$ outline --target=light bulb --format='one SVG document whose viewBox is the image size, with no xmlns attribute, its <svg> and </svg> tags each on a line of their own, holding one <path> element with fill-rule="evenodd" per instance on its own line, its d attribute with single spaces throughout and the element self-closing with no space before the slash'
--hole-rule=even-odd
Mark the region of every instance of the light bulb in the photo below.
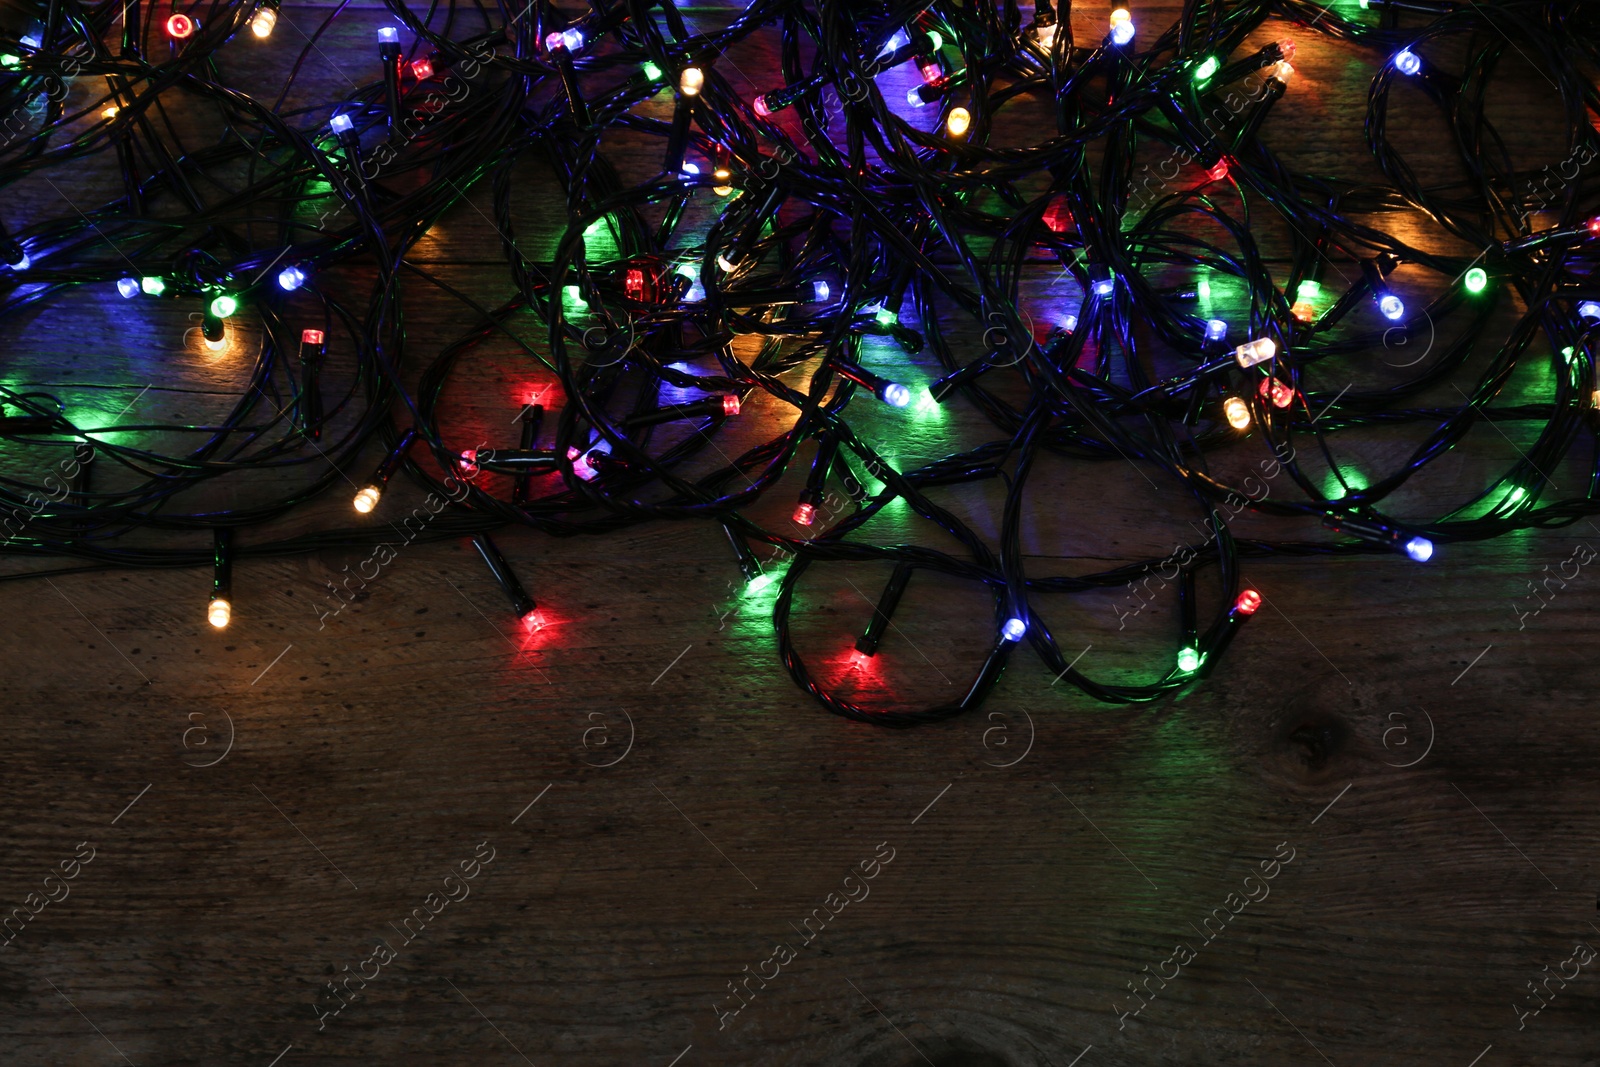
<svg viewBox="0 0 1600 1067">
<path fill-rule="evenodd" d="M 584 43 L 584 36 L 581 30 L 576 27 L 570 27 L 561 33 L 562 42 L 569 51 L 576 51 L 582 48 Z"/>
<path fill-rule="evenodd" d="M 793 522 L 798 525 L 808 526 L 813 524 L 815 516 L 815 506 L 809 503 L 801 502 L 796 507 L 792 516 Z"/>
<path fill-rule="evenodd" d="M 1260 395 L 1275 407 L 1280 408 L 1288 408 L 1293 402 L 1295 394 L 1293 389 L 1279 380 L 1275 377 L 1269 377 L 1262 380 L 1259 390 Z"/>
<path fill-rule="evenodd" d="M 271 8 L 262 8 L 255 13 L 250 22 L 250 28 L 255 37 L 261 39 L 268 38 L 274 29 L 277 17 L 276 11 Z"/>
<path fill-rule="evenodd" d="M 771 112 L 766 100 L 766 94 L 758 94 L 752 101 L 752 108 L 757 116 L 762 118 L 766 118 L 770 116 Z"/>
<path fill-rule="evenodd" d="M 166 20 L 165 27 L 170 37 L 180 40 L 188 38 L 195 32 L 196 24 L 190 17 L 181 13 L 174 13 Z"/>
<path fill-rule="evenodd" d="M 723 414 L 730 417 L 740 415 L 741 407 L 741 402 L 740 397 L 736 394 L 726 394 L 721 397 Z"/>
<path fill-rule="evenodd" d="M 914 108 L 920 108 L 926 105 L 918 88 L 914 88 L 907 91 L 906 96 L 907 103 Z"/>
<path fill-rule="evenodd" d="M 1464 277 L 1464 286 L 1469 293 L 1479 293 L 1485 290 L 1488 284 L 1488 276 L 1486 271 L 1481 268 L 1475 267 L 1468 270 Z"/>
<path fill-rule="evenodd" d="M 1300 300 L 1309 301 L 1317 299 L 1321 292 L 1321 284 L 1314 280 L 1307 279 L 1300 282 L 1297 289 L 1297 294 Z"/>
<path fill-rule="evenodd" d="M 303 285 L 306 277 L 304 271 L 296 266 L 287 266 L 278 274 L 278 284 L 286 291 L 294 291 Z"/>
<path fill-rule="evenodd" d="M 144 293 L 157 296 L 161 295 L 165 289 L 165 280 L 158 276 L 146 276 L 141 279 L 140 286 Z"/>
<path fill-rule="evenodd" d="M 353 500 L 353 506 L 358 513 L 365 514 L 372 512 L 376 506 L 382 494 L 382 489 L 375 485 L 368 485 L 359 490 Z"/>
<path fill-rule="evenodd" d="M 830 288 L 829 283 L 825 280 L 816 280 L 812 282 L 813 298 L 813 302 L 820 303 L 827 301 L 830 295 Z"/>
<path fill-rule="evenodd" d="M 1228 325 L 1224 320 L 1212 319 L 1207 322 L 1205 328 L 1205 336 L 1208 341 L 1219 341 L 1225 338 L 1228 331 Z"/>
<path fill-rule="evenodd" d="M 101 113 L 101 118 L 105 120 L 113 120 L 118 114 L 120 109 L 114 104 L 103 109 Z"/>
<path fill-rule="evenodd" d="M 1248 405 L 1244 400 L 1238 397 L 1229 397 L 1223 404 L 1225 416 L 1228 422 L 1234 429 L 1243 431 L 1250 427 L 1252 420 Z"/>
<path fill-rule="evenodd" d="M 233 315 L 237 309 L 237 299 L 231 295 L 222 294 L 212 300 L 210 306 L 210 313 L 219 318 L 225 319 Z"/>
<path fill-rule="evenodd" d="M 1216 164 L 1205 172 L 1207 179 L 1211 181 L 1218 181 L 1225 180 L 1228 176 L 1230 171 L 1229 166 L 1226 160 L 1221 160 Z"/>
<path fill-rule="evenodd" d="M 714 193 L 719 196 L 729 196 L 733 190 L 731 183 L 731 170 L 724 167 L 717 167 L 713 173 L 713 178 L 719 183 L 712 188 Z"/>
<path fill-rule="evenodd" d="M 1590 319 L 1600 319 L 1600 303 L 1592 300 L 1586 300 L 1578 304 L 1577 309 L 1577 313 L 1581 318 Z"/>
<path fill-rule="evenodd" d="M 1422 65 L 1422 61 L 1420 57 L 1408 49 L 1405 49 L 1395 55 L 1393 61 L 1397 70 L 1406 75 L 1413 76 L 1420 72 Z"/>
<path fill-rule="evenodd" d="M 647 61 L 642 65 L 641 69 L 649 82 L 654 82 L 660 80 L 662 76 L 662 70 L 658 65 L 653 62 Z"/>
<path fill-rule="evenodd" d="M 1405 314 L 1405 306 L 1402 300 L 1392 293 L 1381 295 L 1378 302 L 1379 310 L 1384 316 L 1392 321 L 1401 319 Z"/>
<path fill-rule="evenodd" d="M 946 123 L 946 129 L 949 136 L 955 138 L 960 138 L 968 132 L 971 124 L 971 114 L 965 107 L 955 107 L 949 113 Z"/>
<path fill-rule="evenodd" d="M 1118 8 L 1112 12 L 1110 18 L 1110 34 L 1113 43 L 1119 46 L 1125 45 L 1132 41 L 1135 34 L 1135 28 L 1129 12 L 1125 9 Z"/>
<path fill-rule="evenodd" d="M 9 265 L 12 270 L 20 272 L 28 270 L 32 264 L 31 258 L 25 251 L 20 253 L 20 257 Z"/>
<path fill-rule="evenodd" d="M 929 29 L 926 33 L 930 43 L 929 48 L 930 52 L 936 53 L 942 49 L 944 43 L 942 36 L 938 31 Z"/>
<path fill-rule="evenodd" d="M 725 272 L 733 272 L 736 268 L 736 263 L 732 261 L 728 258 L 726 253 L 719 253 L 715 260 L 716 264 Z"/>
<path fill-rule="evenodd" d="M 1111 295 L 1115 289 L 1115 280 L 1107 274 L 1101 277 L 1094 278 L 1091 283 L 1091 291 L 1097 296 L 1103 297 Z"/>
<path fill-rule="evenodd" d="M 1274 358 L 1277 352 L 1276 344 L 1271 338 L 1261 338 L 1236 347 L 1234 354 L 1235 359 L 1242 368 L 1248 368 Z"/>
<path fill-rule="evenodd" d="M 1251 589 L 1245 589 L 1237 598 L 1234 609 L 1238 614 L 1247 616 L 1252 615 L 1259 609 L 1262 603 L 1262 598 L 1258 591 Z"/>
<path fill-rule="evenodd" d="M 1057 30 L 1057 25 L 1053 23 L 1047 26 L 1036 27 L 1034 33 L 1038 44 L 1047 51 L 1053 48 Z"/>
<path fill-rule="evenodd" d="M 137 295 L 140 291 L 140 283 L 138 279 L 131 277 L 125 277 L 118 280 L 116 284 L 119 294 L 126 299 L 130 299 Z"/>
<path fill-rule="evenodd" d="M 689 178 L 698 176 L 700 172 L 698 165 L 691 162 L 683 164 L 680 172 L 682 177 Z"/>
<path fill-rule="evenodd" d="M 214 338 L 204 338 L 204 342 L 208 350 L 215 352 L 223 350 L 227 345 L 227 339 L 225 329 L 223 333 L 220 337 Z"/>
<path fill-rule="evenodd" d="M 309 345 L 322 345 L 326 339 L 323 330 L 307 329 L 302 331 L 302 343 Z"/>
<path fill-rule="evenodd" d="M 1208 279 L 1202 278 L 1197 285 L 1197 294 L 1200 299 L 1205 300 L 1210 300 L 1212 295 L 1211 285 Z"/>
<path fill-rule="evenodd" d="M 399 32 L 397 28 L 385 26 L 378 29 L 377 34 L 380 44 L 398 44 L 399 40 Z"/>
<path fill-rule="evenodd" d="M 418 81 L 424 81 L 430 79 L 434 73 L 433 65 L 428 57 L 422 57 L 411 62 L 411 72 Z"/>
<path fill-rule="evenodd" d="M 1001 629 L 1002 638 L 1009 642 L 1018 642 L 1025 635 L 1027 627 L 1025 622 L 1021 618 L 1013 617 L 1006 620 Z"/>
<path fill-rule="evenodd" d="M 687 66 L 681 71 L 678 86 L 681 93 L 685 96 L 692 97 L 698 95 L 704 86 L 705 78 L 704 72 L 697 66 Z"/>
<path fill-rule="evenodd" d="M 909 404 L 911 397 L 910 390 L 902 384 L 891 382 L 882 388 L 881 399 L 892 407 L 903 408 Z"/>
<path fill-rule="evenodd" d="M 226 628 L 231 620 L 231 605 L 229 601 L 220 597 L 211 599 L 208 604 L 207 617 L 211 626 L 218 629 Z"/>
<path fill-rule="evenodd" d="M 1215 75 L 1220 68 L 1220 62 L 1215 56 L 1206 58 L 1195 70 L 1194 77 L 1195 82 L 1203 83 Z"/>
<path fill-rule="evenodd" d="M 349 133 L 353 130 L 353 121 L 348 115 L 342 114 L 332 116 L 329 123 L 330 130 L 337 135 L 341 135 Z"/>
<path fill-rule="evenodd" d="M 1191 673 L 1198 669 L 1201 659 L 1197 650 L 1191 647 L 1185 647 L 1178 652 L 1177 661 L 1178 669 L 1185 673 Z"/>
<path fill-rule="evenodd" d="M 1406 542 L 1404 550 L 1408 557 L 1417 562 L 1427 562 L 1433 554 L 1434 547 L 1431 541 L 1421 536 L 1415 536 Z"/>
<path fill-rule="evenodd" d="M 1308 301 L 1300 300 L 1291 306 L 1291 315 L 1298 321 L 1305 323 L 1311 323 L 1316 317 L 1315 306 Z"/>
<path fill-rule="evenodd" d="M 1273 66 L 1273 71 L 1270 77 L 1287 86 L 1294 75 L 1295 69 L 1288 61 L 1280 61 Z"/>
<path fill-rule="evenodd" d="M 892 53 L 897 50 L 910 44 L 910 38 L 907 32 L 902 28 L 897 30 L 892 34 L 878 54 L 881 57 Z"/>
</svg>

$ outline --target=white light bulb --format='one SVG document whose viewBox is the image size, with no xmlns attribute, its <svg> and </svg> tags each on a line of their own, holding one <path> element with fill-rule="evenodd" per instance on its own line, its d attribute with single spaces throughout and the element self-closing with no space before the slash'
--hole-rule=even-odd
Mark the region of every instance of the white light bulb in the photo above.
<svg viewBox="0 0 1600 1067">
<path fill-rule="evenodd" d="M 368 485 L 359 490 L 353 500 L 353 506 L 358 513 L 365 514 L 372 512 L 380 499 L 382 491 L 378 486 Z"/>
<path fill-rule="evenodd" d="M 226 627 L 231 620 L 231 605 L 228 600 L 218 597 L 209 600 L 207 615 L 208 621 L 213 628 L 221 629 Z"/>
</svg>

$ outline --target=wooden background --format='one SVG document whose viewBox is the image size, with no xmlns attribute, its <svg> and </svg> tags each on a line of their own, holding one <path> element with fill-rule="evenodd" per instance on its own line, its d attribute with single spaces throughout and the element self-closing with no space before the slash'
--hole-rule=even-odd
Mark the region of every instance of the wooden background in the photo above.
<svg viewBox="0 0 1600 1067">
<path fill-rule="evenodd" d="M 776 661 L 770 595 L 747 597 L 717 529 L 703 524 L 647 524 L 600 539 L 508 532 L 499 537 L 538 598 L 547 625 L 532 638 L 515 629 L 500 594 L 467 543 L 412 544 L 354 604 L 318 625 L 325 585 L 366 551 L 240 564 L 226 633 L 205 625 L 202 571 L 113 573 L 0 584 L 8 743 L 0 749 L 0 912 L 18 906 L 74 853 L 94 854 L 70 885 L 0 952 L 0 1058 L 7 1064 L 849 1064 L 863 1067 L 1190 1064 L 1600 1065 L 1599 976 L 1549 980 L 1543 1011 L 1528 993 L 1572 958 L 1576 941 L 1600 945 L 1594 616 L 1600 584 L 1586 568 L 1537 615 L 1520 620 L 1514 605 L 1600 528 L 1517 534 L 1491 544 L 1443 545 L 1433 564 L 1399 558 L 1249 564 L 1267 602 L 1211 678 L 1184 697 L 1144 708 L 1113 708 L 1081 698 L 1024 651 L 983 712 L 904 734 L 858 726 L 823 714 Z M 226 408 L 248 378 L 249 318 L 219 357 L 181 339 L 184 309 L 164 304 L 107 310 L 108 295 L 79 289 L 26 321 L 7 325 L 6 384 L 68 391 L 107 418 L 135 400 L 139 419 L 193 421 Z M 846 669 L 887 568 L 817 568 L 797 607 L 800 648 L 823 680 L 880 707 L 944 700 L 973 673 L 989 636 L 987 597 L 949 582 L 917 580 L 870 669 Z M 1121 465 L 1052 463 L 1038 475 L 1025 532 L 1034 573 L 1075 573 L 1165 553 L 1186 536 L 1177 488 Z M 1358 49 L 1293 31 L 1298 73 L 1265 138 L 1294 166 L 1315 173 L 1375 177 L 1360 130 L 1372 60 Z M 1175 651 L 1171 594 L 1118 629 L 1117 592 L 1046 606 L 1062 648 L 1108 682 L 1162 674 Z M 538 377 L 510 342 L 492 341 L 461 370 L 446 407 L 463 437 L 509 445 L 519 390 Z M 487 303 L 511 295 L 482 190 L 453 212 L 416 251 L 415 262 Z M 861 413 L 868 433 L 908 466 L 993 435 L 965 402 L 938 418 Z M 1437 465 L 1412 501 L 1459 502 L 1514 462 L 1518 426 L 1483 426 Z M 728 985 L 763 963 L 875 853 L 894 857 L 842 912 L 734 1017 Z M 1541 122 L 1549 91 L 1514 55 L 1494 114 L 1532 169 L 1563 158 Z M 294 54 L 326 9 L 290 7 L 270 44 L 237 39 L 224 50 L 223 75 L 242 78 Z M 410 340 L 424 354 L 471 324 L 459 306 L 424 284 L 407 284 Z M 1396 93 L 1395 137 L 1406 138 L 1413 165 L 1451 175 L 1438 133 L 1441 118 L 1408 89 Z M 351 8 L 321 41 L 318 55 L 365 81 L 379 9 Z M 320 1030 L 316 998 L 326 982 L 358 969 L 385 937 L 398 955 Z M 478 849 L 494 858 L 408 945 L 394 929 Z M 1198 927 L 1266 858 L 1294 854 L 1269 885 L 1209 943 Z M 64 213 L 61 199 L 96 204 L 113 186 L 92 167 L 53 193 L 19 185 L 11 203 Z M 346 488 L 245 539 L 350 523 Z M 1402 458 L 1415 432 L 1364 435 L 1348 444 L 1354 466 Z M 1195 956 L 1136 1017 L 1130 988 L 1187 945 Z M 874 524 L 883 540 L 935 541 L 902 507 Z M 530 220 L 557 191 L 531 163 L 517 196 Z M 926 358 L 882 349 L 883 363 L 918 387 L 936 375 Z M 774 69 L 770 42 L 727 57 L 727 76 Z M 1587 472 L 1549 471 L 1548 500 L 1582 494 Z M 330 69 L 315 70 L 289 106 L 343 85 Z M 982 516 L 990 487 L 946 491 L 952 506 Z M 1447 247 L 1414 219 L 1382 219 L 1424 247 Z M 400 485 L 375 516 L 399 516 L 421 495 Z M 755 513 L 776 521 L 793 505 L 780 485 Z M 1140 5 L 1140 26 L 1166 26 L 1173 5 Z M 741 416 L 769 434 L 780 424 L 775 404 Z M 1241 471 L 1265 455 L 1244 446 L 1217 467 Z M 1080 34 L 1102 25 L 1103 13 L 1079 11 Z M 1038 127 L 997 131 L 1027 144 Z M 521 337 L 542 329 L 529 317 L 513 323 Z"/>
</svg>

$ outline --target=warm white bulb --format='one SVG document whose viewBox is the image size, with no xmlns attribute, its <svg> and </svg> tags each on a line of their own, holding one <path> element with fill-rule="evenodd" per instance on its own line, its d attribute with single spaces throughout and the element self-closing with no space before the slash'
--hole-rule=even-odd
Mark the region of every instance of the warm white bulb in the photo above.
<svg viewBox="0 0 1600 1067">
<path fill-rule="evenodd" d="M 223 337 L 215 340 L 205 339 L 205 344 L 209 351 L 221 351 L 226 347 L 227 343 L 226 334 Z"/>
<path fill-rule="evenodd" d="M 374 510 L 383 491 L 378 486 L 369 485 L 359 490 L 353 500 L 353 506 L 358 513 L 367 514 Z"/>
<path fill-rule="evenodd" d="M 215 628 L 220 629 L 225 628 L 231 620 L 231 606 L 229 601 L 220 597 L 211 599 L 209 603 L 207 615 L 209 623 Z"/>
<path fill-rule="evenodd" d="M 263 8 L 257 12 L 251 21 L 250 26 L 253 34 L 258 38 L 264 39 L 270 36 L 275 26 L 277 15 L 272 8 Z"/>
<path fill-rule="evenodd" d="M 971 123 L 971 114 L 965 107 L 954 107 L 947 117 L 946 127 L 948 135 L 953 138 L 963 137 L 969 130 Z"/>
<path fill-rule="evenodd" d="M 703 87 L 705 79 L 704 72 L 699 68 L 694 66 L 684 67 L 680 74 L 679 89 L 684 96 L 693 96 L 698 95 Z"/>
</svg>

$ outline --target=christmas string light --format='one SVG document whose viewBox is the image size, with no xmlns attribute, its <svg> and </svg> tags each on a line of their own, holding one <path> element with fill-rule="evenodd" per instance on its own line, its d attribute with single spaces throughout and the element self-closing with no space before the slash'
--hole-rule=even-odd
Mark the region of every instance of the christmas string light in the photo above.
<svg viewBox="0 0 1600 1067">
<path fill-rule="evenodd" d="M 64 497 L 17 478 L 0 487 L 0 502 L 44 504 L 5 552 L 70 557 L 86 567 L 214 567 L 209 625 L 233 619 L 232 567 L 263 555 L 382 544 L 395 476 L 442 502 L 418 538 L 471 538 L 524 626 L 537 627 L 534 602 L 488 534 L 511 525 L 594 538 L 657 518 L 717 522 L 750 602 L 771 605 L 778 661 L 829 712 L 876 725 L 910 726 L 980 707 L 1020 657 L 1096 701 L 1146 703 L 1204 682 L 1263 601 L 1246 568 L 1390 552 L 1394 566 L 1447 566 L 1449 544 L 1574 523 L 1600 510 L 1592 491 L 1557 500 L 1535 490 L 1569 456 L 1586 465 L 1600 411 L 1592 347 L 1600 313 L 1600 204 L 1580 181 L 1543 200 L 1504 152 L 1485 108 L 1508 33 L 1574 101 L 1591 100 L 1600 26 L 1576 5 L 1513 23 L 1471 4 L 1193 5 L 1187 25 L 1163 28 L 1136 4 L 1093 13 L 1042 1 L 1030 13 L 985 1 L 824 17 L 792 0 L 753 5 L 718 30 L 669 4 L 594 3 L 579 19 L 541 3 L 513 19 L 484 6 L 390 4 L 338 64 L 360 83 L 285 110 L 289 86 L 230 82 L 235 51 L 298 70 L 332 45 L 285 39 L 279 0 L 223 0 L 200 8 L 85 7 L 0 38 L 0 103 L 22 110 L 73 62 L 93 71 L 0 146 L 0 176 L 8 185 L 103 162 L 118 188 L 104 203 L 5 211 L 0 244 L 0 359 L 26 342 L 30 321 L 85 286 L 128 315 L 171 309 L 243 383 L 235 410 L 198 427 L 131 417 L 111 427 L 79 398 L 0 389 L 0 428 L 19 451 L 73 445 L 78 468 Z M 1024 554 L 1017 526 L 1043 467 L 1131 464 L 1199 521 L 1171 585 L 1179 621 L 1139 678 L 1069 663 L 1078 600 L 1162 573 L 1166 557 L 1065 577 L 1044 575 Z M 830 648 L 878 679 L 906 641 L 892 621 L 903 596 L 965 583 L 990 598 L 958 698 L 928 707 L 853 702 L 794 627 L 820 583 L 875 565 L 888 580 L 852 651 L 843 632 Z M 1331 117 L 1364 132 L 1382 181 L 1298 173 L 1274 151 L 1311 120 L 1307 61 L 1284 31 L 1364 51 L 1374 72 L 1365 112 Z M 471 192 L 499 235 L 507 299 L 461 290 L 435 272 L 417 245 Z M 1416 504 L 1407 484 L 1483 422 L 1527 433 L 1528 449 L 1445 507 Z M 1449 95 L 1445 131 L 1471 172 L 1448 190 L 1423 183 L 1388 118 L 1412 98 Z M 450 402 L 490 339 L 511 339 L 523 361 L 491 441 L 471 437 Z M 261 525 L 328 492 L 369 518 L 273 542 Z M 430 351 L 405 324 L 404 299 L 421 290 L 458 303 L 460 333 Z M 203 491 L 214 478 L 290 473 L 303 480 L 219 517 Z M 1375 429 L 1412 433 L 1414 448 L 1360 477 L 1340 467 L 1343 445 Z M 897 460 L 910 427 L 935 438 L 955 413 L 990 439 L 952 441 L 937 460 Z M 532 160 L 557 176 L 542 216 L 511 195 Z M 978 481 L 995 489 L 997 513 L 963 520 L 946 490 Z M 730 53 L 765 34 L 781 69 L 736 73 Z M 1267 496 L 1249 495 L 1226 473 L 1236 461 L 1273 465 Z M 1425 328 L 1440 338 L 1403 368 L 1384 358 Z M 1547 393 L 1512 404 L 1511 372 L 1543 374 Z M 909 532 L 887 544 L 876 521 L 893 508 Z M 1257 235 L 1278 228 L 1288 256 L 1267 257 Z M 200 107 L 173 124 L 174 86 Z M 1401 236 L 1433 224 L 1457 243 Z M 1509 335 L 1487 327 L 1516 298 Z M 1233 536 L 1234 515 L 1258 519 L 1250 538 Z M 1593 133 L 1563 111 L 1574 146 Z M 1063 522 L 1093 522 L 1093 508 L 1074 504 Z"/>
</svg>

